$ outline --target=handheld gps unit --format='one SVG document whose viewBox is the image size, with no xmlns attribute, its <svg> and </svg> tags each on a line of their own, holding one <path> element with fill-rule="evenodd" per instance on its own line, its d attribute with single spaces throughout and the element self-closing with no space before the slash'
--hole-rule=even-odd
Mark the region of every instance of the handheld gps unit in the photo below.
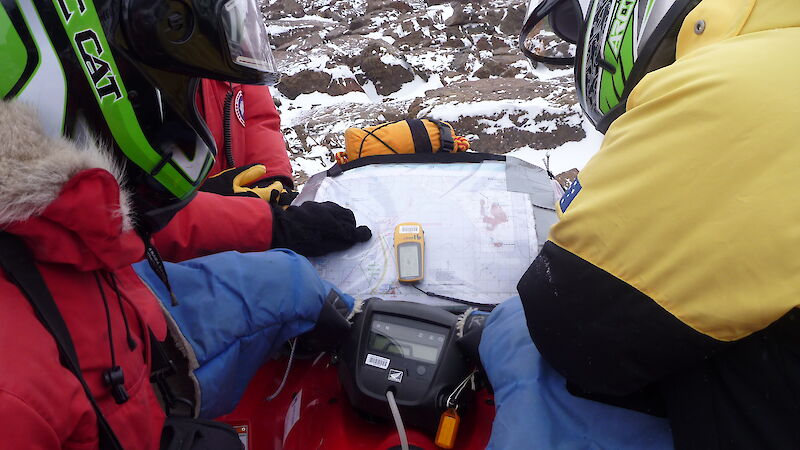
<svg viewBox="0 0 800 450">
<path fill-rule="evenodd" d="M 402 282 L 411 283 L 422 280 L 424 276 L 424 232 L 420 223 L 410 222 L 397 224 L 394 234 L 394 243 L 398 273 L 398 281 Z"/>
<path fill-rule="evenodd" d="M 338 367 L 340 381 L 351 403 L 356 409 L 371 415 L 391 419 L 386 392 L 392 391 L 404 419 L 408 424 L 427 430 L 436 430 L 441 414 L 445 409 L 447 397 L 469 373 L 462 354 L 456 345 L 458 316 L 439 308 L 416 303 L 372 299 L 367 302 L 363 311 L 357 315 L 349 336 L 340 350 L 340 361 Z"/>
</svg>

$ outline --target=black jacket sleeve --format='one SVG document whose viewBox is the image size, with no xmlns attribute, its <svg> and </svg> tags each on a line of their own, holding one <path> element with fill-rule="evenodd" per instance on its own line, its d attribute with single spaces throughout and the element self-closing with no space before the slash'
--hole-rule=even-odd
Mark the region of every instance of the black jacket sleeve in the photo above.
<svg viewBox="0 0 800 450">
<path fill-rule="evenodd" d="M 522 300 L 531 337 L 544 358 L 571 383 L 584 392 L 615 396 L 628 396 L 685 367 L 709 357 L 729 345 L 698 332 L 682 322 L 647 296 L 626 283 L 548 240 L 517 286 Z"/>
</svg>

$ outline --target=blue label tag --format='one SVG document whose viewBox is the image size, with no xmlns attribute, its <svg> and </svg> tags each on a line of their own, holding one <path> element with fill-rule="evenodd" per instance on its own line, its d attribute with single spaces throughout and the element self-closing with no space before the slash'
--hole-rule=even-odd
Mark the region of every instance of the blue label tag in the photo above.
<svg viewBox="0 0 800 450">
<path fill-rule="evenodd" d="M 580 181 L 576 178 L 569 188 L 564 194 L 560 200 L 559 204 L 562 212 L 566 212 L 568 208 L 581 189 Z"/>
</svg>

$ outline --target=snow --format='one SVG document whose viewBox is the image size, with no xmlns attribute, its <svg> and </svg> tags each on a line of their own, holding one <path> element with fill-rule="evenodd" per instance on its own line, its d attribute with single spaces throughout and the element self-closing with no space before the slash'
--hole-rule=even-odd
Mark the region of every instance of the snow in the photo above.
<svg viewBox="0 0 800 450">
<path fill-rule="evenodd" d="M 366 104 L 371 103 L 378 104 L 388 100 L 410 100 L 424 95 L 425 91 L 440 88 L 443 84 L 438 74 L 430 76 L 427 82 L 418 76 L 413 80 L 404 84 L 401 89 L 387 96 L 382 96 L 377 93 L 373 83 L 367 80 L 362 86 L 363 92 L 350 92 L 344 95 L 334 96 L 325 93 L 317 92 L 299 95 L 294 99 L 285 98 L 275 88 L 271 88 L 272 96 L 281 100 L 281 120 L 283 129 L 308 120 L 309 115 L 313 115 L 313 108 L 318 107 L 341 105 L 345 108 L 348 103 Z M 352 77 L 352 73 L 347 66 L 338 66 L 335 70 L 328 70 L 335 78 L 347 78 Z"/>
<path fill-rule="evenodd" d="M 330 106 L 351 103 L 373 103 L 368 95 L 362 92 L 350 92 L 341 96 L 332 96 L 325 93 L 318 92 L 300 95 L 295 99 L 288 99 L 282 96 L 273 89 L 273 96 L 281 97 L 282 104 L 281 109 L 281 117 L 282 127 L 286 128 L 305 121 L 306 117 L 314 113 L 313 107 L 324 106 Z"/>
<path fill-rule="evenodd" d="M 339 65 L 332 68 L 326 69 L 326 72 L 330 74 L 333 80 L 340 79 L 355 78 L 355 75 L 350 67 L 345 65 Z"/>
<path fill-rule="evenodd" d="M 449 4 L 443 4 L 441 5 L 436 5 L 428 7 L 426 14 L 432 19 L 437 20 L 443 22 L 450 18 L 454 13 L 453 7 Z"/>
<path fill-rule="evenodd" d="M 381 31 L 377 31 L 371 33 L 365 34 L 365 37 L 375 39 L 382 40 L 390 44 L 394 44 L 395 40 L 393 37 L 385 35 Z"/>
<path fill-rule="evenodd" d="M 556 148 L 549 150 L 539 150 L 526 147 L 515 150 L 507 154 L 543 168 L 545 167 L 544 159 L 548 154 L 550 157 L 549 165 L 551 171 L 555 174 L 564 172 L 573 168 L 582 169 L 591 158 L 599 150 L 604 136 L 596 130 L 587 119 L 583 118 L 582 122 L 582 126 L 588 137 L 578 142 L 568 142 Z"/>
<path fill-rule="evenodd" d="M 305 28 L 311 28 L 311 25 L 287 25 L 271 24 L 266 26 L 267 33 L 271 35 L 277 35 L 281 34 L 295 30 Z"/>
<path fill-rule="evenodd" d="M 528 100 L 512 100 L 484 101 L 465 103 L 452 103 L 437 105 L 424 111 L 423 115 L 434 117 L 441 120 L 450 121 L 456 121 L 464 117 L 491 117 L 482 121 L 496 131 L 486 131 L 490 134 L 496 133 L 497 129 L 507 127 L 517 127 L 532 132 L 542 130 L 542 124 L 547 123 L 534 120 L 543 110 L 562 111 L 562 109 L 553 106 L 543 98 Z M 513 123 L 508 117 L 513 114 L 519 116 L 517 123 Z"/>
<path fill-rule="evenodd" d="M 428 81 L 423 80 L 421 77 L 417 76 L 411 81 L 404 84 L 401 89 L 385 97 L 386 98 L 396 100 L 417 98 L 418 97 L 422 97 L 426 91 L 443 87 L 443 84 L 438 74 L 434 74 L 429 77 Z"/>
<path fill-rule="evenodd" d="M 291 17 L 286 17 L 279 20 L 289 22 L 306 21 L 313 21 L 322 22 L 330 24 L 337 24 L 339 23 L 335 20 L 317 15 L 307 15 L 299 18 Z"/>
<path fill-rule="evenodd" d="M 405 67 L 406 63 L 395 55 L 389 54 L 388 53 L 381 55 L 380 59 L 384 64 L 389 65 L 401 66 Z"/>
<path fill-rule="evenodd" d="M 334 164 L 329 158 L 330 152 L 327 147 L 320 145 L 314 145 L 310 151 L 305 156 L 305 158 L 294 160 L 293 166 L 294 170 L 302 171 L 308 174 L 314 174 L 325 170 Z"/>
<path fill-rule="evenodd" d="M 325 71 L 328 64 L 331 60 L 327 54 L 312 51 L 307 54 L 302 63 L 286 64 L 285 62 L 277 61 L 279 68 L 283 74 L 289 76 L 300 72 L 304 70 L 312 70 Z"/>
<path fill-rule="evenodd" d="M 452 54 L 446 54 L 430 51 L 423 54 L 416 55 L 412 54 L 405 55 L 406 61 L 413 66 L 420 68 L 426 71 L 435 73 L 443 71 L 448 68 L 454 57 Z"/>
<path fill-rule="evenodd" d="M 555 173 L 583 167 L 600 146 L 603 137 L 580 115 L 580 108 L 572 103 L 571 88 L 572 68 L 531 67 L 523 57 L 510 64 L 516 78 L 542 81 L 545 90 L 552 89 L 552 93 L 528 100 L 516 99 L 515 93 L 499 91 L 492 98 L 513 97 L 506 100 L 472 100 L 461 103 L 436 103 L 453 100 L 438 97 L 436 102 L 426 103 L 426 92 L 448 86 L 457 82 L 471 82 L 477 80 L 476 72 L 486 64 L 493 78 L 497 72 L 489 62 L 497 59 L 494 50 L 476 50 L 474 42 L 491 39 L 494 48 L 498 38 L 515 48 L 517 35 L 476 30 L 459 50 L 434 44 L 402 51 L 403 46 L 380 55 L 381 63 L 390 66 L 400 66 L 414 73 L 414 79 L 389 95 L 379 95 L 374 82 L 369 80 L 358 64 L 351 64 L 352 58 L 362 52 L 369 39 L 381 40 L 387 49 L 411 31 L 422 31 L 423 35 L 440 44 L 447 40 L 444 22 L 455 14 L 454 4 L 469 15 L 473 5 L 450 2 L 433 6 L 422 0 L 407 1 L 418 15 L 414 17 L 394 11 L 366 14 L 366 0 L 351 0 L 344 12 L 331 6 L 330 0 L 311 0 L 310 14 L 298 18 L 287 17 L 267 23 L 268 32 L 301 40 L 306 28 L 324 29 L 318 32 L 322 42 L 303 52 L 294 44 L 289 47 L 281 69 L 288 77 L 305 70 L 324 71 L 334 80 L 348 80 L 348 85 L 360 84 L 362 90 L 338 96 L 321 93 L 302 94 L 294 99 L 285 98 L 273 88 L 273 96 L 279 100 L 282 126 L 293 151 L 292 162 L 295 169 L 310 175 L 331 166 L 330 155 L 338 150 L 337 135 L 353 124 L 351 120 L 375 120 L 376 124 L 387 119 L 379 111 L 401 112 L 414 102 L 423 101 L 422 106 L 429 105 L 414 114 L 453 122 L 466 117 L 475 118 L 468 123 L 479 125 L 479 130 L 463 130 L 475 140 L 483 136 L 509 135 L 503 130 L 516 129 L 534 133 L 556 133 L 563 127 L 583 127 L 587 137 L 579 142 L 568 142 L 555 148 L 541 149 L 542 143 L 515 142 L 511 155 L 541 166 L 545 157 L 550 154 L 550 169 Z M 321 16 L 330 9 L 350 19 L 360 16 L 367 16 L 370 26 L 363 40 L 328 38 L 329 31 L 344 22 Z M 530 44 L 550 52 L 571 52 L 575 49 L 557 45 L 541 36 L 531 37 Z M 348 119 L 336 121 L 339 110 Z M 297 138 L 309 135 L 320 142 Z M 353 110 L 364 111 L 363 115 L 352 114 Z M 495 6 L 506 7 L 502 1 Z"/>
<path fill-rule="evenodd" d="M 543 80 L 551 80 L 557 78 L 568 76 L 572 76 L 574 72 L 572 67 L 566 68 L 561 68 L 551 69 L 544 65 L 541 64 L 536 67 L 532 67 L 530 70 L 538 79 Z"/>
<path fill-rule="evenodd" d="M 428 110 L 423 110 L 420 115 L 453 122 L 464 117 L 482 117 L 478 121 L 486 126 L 483 132 L 488 135 L 496 134 L 505 128 L 517 128 L 532 132 L 546 132 L 556 130 L 556 120 L 535 120 L 541 112 L 557 109 L 544 99 L 523 100 L 486 101 L 437 105 Z M 284 128 L 307 122 L 314 114 L 314 107 L 337 105 L 344 109 L 351 103 L 380 103 L 385 100 L 410 100 L 422 95 L 425 90 L 441 87 L 442 83 L 438 75 L 434 75 L 426 82 L 418 77 L 413 81 L 405 84 L 401 90 L 387 97 L 379 96 L 370 82 L 362 86 L 366 92 L 351 92 L 341 96 L 332 96 L 322 93 L 301 94 L 294 100 L 282 98 L 281 119 Z M 536 149 L 527 146 L 514 150 L 507 154 L 541 167 L 545 167 L 544 158 L 549 155 L 550 170 L 557 174 L 574 168 L 581 169 L 598 150 L 603 138 L 585 118 L 578 119 L 577 114 L 574 120 L 580 120 L 587 137 L 579 142 L 572 141 L 548 150 Z M 309 153 L 300 158 L 293 159 L 294 169 L 310 175 L 327 169 L 333 164 L 329 158 L 333 150 L 314 142 Z M 326 131 L 330 133 L 343 133 L 351 124 L 341 121 L 330 124 Z M 385 118 L 380 116 L 375 119 L 382 122 Z M 475 140 L 477 136 L 466 137 Z"/>
</svg>

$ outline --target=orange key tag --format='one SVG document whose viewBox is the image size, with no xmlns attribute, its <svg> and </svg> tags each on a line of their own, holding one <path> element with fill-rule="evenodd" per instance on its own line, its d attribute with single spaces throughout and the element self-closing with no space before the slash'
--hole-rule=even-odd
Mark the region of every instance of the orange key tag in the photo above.
<svg viewBox="0 0 800 450">
<path fill-rule="evenodd" d="M 459 416 L 454 408 L 450 408 L 442 413 L 435 439 L 435 445 L 441 448 L 452 449 L 454 446 L 460 420 Z"/>
</svg>

